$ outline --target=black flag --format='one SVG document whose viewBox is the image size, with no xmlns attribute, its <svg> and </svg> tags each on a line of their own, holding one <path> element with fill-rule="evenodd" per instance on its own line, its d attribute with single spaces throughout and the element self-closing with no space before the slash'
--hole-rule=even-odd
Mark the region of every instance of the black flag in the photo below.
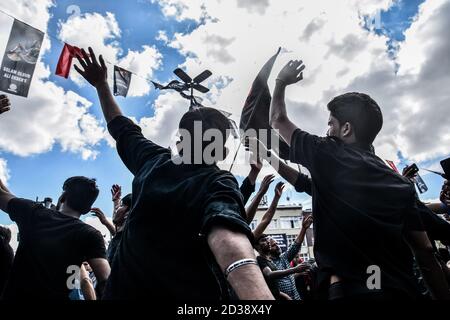
<svg viewBox="0 0 450 320">
<path fill-rule="evenodd" d="M 176 91 L 181 93 L 181 92 L 189 89 L 187 85 L 186 84 L 176 80 L 174 80 L 169 83 L 170 84 L 164 85 L 162 85 L 153 81 L 152 82 L 154 85 L 156 89 L 162 90 L 171 89 L 176 90 Z"/>
<path fill-rule="evenodd" d="M 254 129 L 258 132 L 259 129 L 264 129 L 272 131 L 269 122 L 269 118 L 271 99 L 272 99 L 267 82 L 275 62 L 282 48 L 279 48 L 276 54 L 270 58 L 262 68 L 252 84 L 251 90 L 247 98 L 242 111 L 240 122 L 240 129 L 245 131 L 249 129 Z M 274 150 L 279 153 L 280 158 L 288 160 L 289 158 L 289 147 L 281 137 L 278 136 L 274 138 L 279 138 L 279 150 Z M 268 139 L 266 148 L 271 149 L 271 135 Z"/>
<path fill-rule="evenodd" d="M 0 81 L 0 90 L 12 94 L 20 96 L 27 97 L 35 68 L 39 55 L 41 46 L 43 41 L 44 33 L 18 20 L 14 20 L 10 35 L 3 58 L 1 66 Z"/>
<path fill-rule="evenodd" d="M 131 80 L 131 72 L 117 66 L 114 66 L 114 85 L 113 87 L 114 91 L 114 95 L 116 96 L 120 95 L 121 96 L 126 97 L 128 92 Z"/>
</svg>

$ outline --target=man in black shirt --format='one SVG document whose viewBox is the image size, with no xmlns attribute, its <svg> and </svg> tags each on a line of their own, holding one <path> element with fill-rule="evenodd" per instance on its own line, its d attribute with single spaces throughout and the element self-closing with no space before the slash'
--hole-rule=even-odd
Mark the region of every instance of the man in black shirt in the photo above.
<svg viewBox="0 0 450 320">
<path fill-rule="evenodd" d="M 102 57 L 99 64 L 93 51 L 89 48 L 90 56 L 83 50 L 83 59 L 77 58 L 83 69 L 76 66 L 76 70 L 92 85 L 96 88 L 109 131 L 116 141 L 118 153 L 126 166 L 134 176 L 132 188 L 133 204 L 112 267 L 112 272 L 106 290 L 105 299 L 142 299 L 146 298 L 186 300 L 217 300 L 227 297 L 228 287 L 219 285 L 224 283 L 222 271 L 239 299 L 274 299 L 271 294 L 257 265 L 250 240 L 252 232 L 244 219 L 244 210 L 241 193 L 235 179 L 229 172 L 221 171 L 212 160 L 220 158 L 226 140 L 223 134 L 229 129 L 228 121 L 217 109 L 201 108 L 187 112 L 182 118 L 179 126 L 182 140 L 179 145 L 182 149 L 179 156 L 174 157 L 169 149 L 161 147 L 143 136 L 140 128 L 122 114 L 112 95 L 107 82 L 107 70 Z M 204 155 L 211 143 L 202 138 L 210 129 L 223 135 L 211 138 L 220 145 L 209 154 L 213 157 L 206 159 Z"/>
<path fill-rule="evenodd" d="M 271 107 L 271 124 L 290 146 L 290 160 L 304 166 L 310 171 L 312 179 L 313 210 L 315 225 L 315 255 L 319 268 L 319 285 L 325 289 L 331 286 L 333 298 L 353 298 L 418 297 L 418 291 L 412 271 L 412 256 L 406 249 L 407 243 L 414 254 L 434 298 L 450 298 L 450 293 L 441 269 L 433 254 L 432 247 L 418 215 L 415 199 L 415 191 L 408 181 L 388 168 L 373 152 L 371 145 L 382 126 L 381 111 L 375 101 L 365 94 L 355 93 L 346 94 L 335 98 L 328 105 L 330 112 L 328 137 L 323 138 L 312 135 L 300 129 L 290 121 L 287 115 L 285 101 L 285 90 L 287 85 L 294 84 L 302 79 L 304 66 L 301 61 L 291 61 L 278 74 Z M 380 280 L 371 285 L 374 276 Z"/>
<path fill-rule="evenodd" d="M 99 231 L 81 221 L 80 216 L 89 212 L 98 195 L 99 191 L 94 180 L 83 177 L 73 177 L 66 180 L 63 187 L 63 192 L 59 199 L 56 212 L 30 200 L 16 198 L 0 180 L 0 209 L 8 213 L 10 218 L 18 224 L 20 239 L 10 276 L 3 293 L 3 299 L 62 300 L 68 300 L 70 291 L 70 275 L 79 268 L 84 261 L 88 261 L 92 268 L 99 283 L 97 287 L 100 295 L 108 277 L 110 270 L 106 257 L 105 246 L 103 238 Z"/>
<path fill-rule="evenodd" d="M 10 246 L 11 234 L 11 229 L 1 226 L 0 227 L 0 297 L 5 286 L 13 263 L 14 257 L 14 253 L 12 247 Z"/>
</svg>

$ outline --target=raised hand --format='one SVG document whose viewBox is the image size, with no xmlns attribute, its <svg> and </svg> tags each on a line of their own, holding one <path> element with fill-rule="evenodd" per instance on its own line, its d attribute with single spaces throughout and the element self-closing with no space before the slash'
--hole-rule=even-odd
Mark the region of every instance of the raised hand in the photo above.
<svg viewBox="0 0 450 320">
<path fill-rule="evenodd" d="M 302 60 L 291 60 L 279 73 L 276 79 L 276 80 L 281 82 L 285 84 L 286 85 L 294 84 L 303 79 L 303 70 L 305 69 L 305 65 L 304 65 Z"/>
<path fill-rule="evenodd" d="M 278 182 L 275 188 L 275 196 L 279 198 L 280 198 L 283 192 L 285 185 L 283 182 Z"/>
<path fill-rule="evenodd" d="M 107 219 L 104 213 L 98 208 L 92 208 L 91 211 L 95 217 L 96 216 L 99 219 L 102 224 L 104 224 L 107 220 Z"/>
<path fill-rule="evenodd" d="M 302 228 L 304 229 L 308 229 L 311 225 L 313 222 L 313 217 L 314 216 L 310 215 L 308 217 L 303 219 L 302 224 Z"/>
<path fill-rule="evenodd" d="M 111 188 L 112 202 L 120 201 L 121 197 L 121 186 L 116 184 L 114 184 Z"/>
<path fill-rule="evenodd" d="M 259 192 L 265 194 L 267 192 L 270 185 L 274 180 L 275 176 L 272 174 L 271 174 L 264 177 L 260 187 Z"/>
<path fill-rule="evenodd" d="M 311 266 L 307 263 L 303 262 L 294 267 L 296 273 L 305 273 L 306 276 L 311 270 Z"/>
<path fill-rule="evenodd" d="M 1 114 L 10 110 L 11 103 L 10 103 L 9 99 L 6 95 L 2 94 L 0 96 L 0 114 Z"/>
<path fill-rule="evenodd" d="M 82 57 L 77 55 L 78 62 L 79 62 L 82 68 L 80 68 L 76 65 L 74 66 L 77 72 L 81 74 L 91 85 L 97 88 L 102 85 L 107 84 L 107 69 L 104 60 L 101 54 L 99 57 L 99 63 L 97 60 L 94 52 L 90 46 L 89 49 L 89 56 L 83 48 L 82 51 Z"/>
<path fill-rule="evenodd" d="M 440 201 L 450 208 L 450 181 L 445 181 L 442 187 L 442 189 L 440 195 Z"/>
</svg>

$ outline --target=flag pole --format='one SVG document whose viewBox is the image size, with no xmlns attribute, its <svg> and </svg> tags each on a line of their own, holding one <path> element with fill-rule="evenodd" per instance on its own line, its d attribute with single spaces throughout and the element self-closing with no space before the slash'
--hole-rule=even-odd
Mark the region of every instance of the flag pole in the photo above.
<svg viewBox="0 0 450 320">
<path fill-rule="evenodd" d="M 239 144 L 234 156 L 232 163 L 230 167 L 229 171 L 231 174 L 231 171 L 235 162 L 238 153 L 242 144 L 243 139 L 245 139 L 245 137 L 244 137 L 239 140 Z"/>
</svg>

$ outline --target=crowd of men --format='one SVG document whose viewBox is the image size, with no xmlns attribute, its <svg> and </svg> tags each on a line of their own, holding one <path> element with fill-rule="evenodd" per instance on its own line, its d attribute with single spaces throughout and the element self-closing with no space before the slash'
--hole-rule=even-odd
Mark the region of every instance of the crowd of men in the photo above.
<svg viewBox="0 0 450 320">
<path fill-rule="evenodd" d="M 265 161 L 272 165 L 275 155 L 256 139 L 255 160 L 251 165 L 250 173 L 240 186 L 230 172 L 218 169 L 216 163 L 226 157 L 225 141 L 229 134 L 229 121 L 220 111 L 205 107 L 192 109 L 183 115 L 179 123 L 181 135 L 177 154 L 144 137 L 139 126 L 123 115 L 108 86 L 106 66 L 101 54 L 98 58 L 90 47 L 88 53 L 83 50 L 75 69 L 96 89 L 109 132 L 115 140 L 119 156 L 133 176 L 132 193 L 122 197 L 120 185 L 112 185 L 113 219 L 111 224 L 101 209 L 92 207 L 99 193 L 95 180 L 80 175 L 65 180 L 56 208 L 52 209 L 30 200 L 18 198 L 0 180 L 0 208 L 19 226 L 20 240 L 15 256 L 9 244 L 11 231 L 0 227 L 0 290 L 4 300 L 33 299 L 162 299 L 198 301 L 241 300 L 289 300 L 450 299 L 450 270 L 449 266 L 450 224 L 438 215 L 450 212 L 450 183 L 444 182 L 440 196 L 441 204 L 426 205 L 419 200 L 409 174 L 401 175 L 390 168 L 374 153 L 373 142 L 384 124 L 380 106 L 364 93 L 347 93 L 336 97 L 327 105 L 330 113 L 326 137 L 313 136 L 291 121 L 286 111 L 285 88 L 303 79 L 303 61 L 291 61 L 278 73 L 270 110 L 270 124 L 290 146 L 290 161 L 307 167 L 310 177 L 277 160 L 275 170 L 298 191 L 312 195 L 313 215 L 304 217 L 299 235 L 284 253 L 273 238 L 264 232 L 272 220 L 284 187 L 283 183 L 276 184 L 273 201 L 254 231 L 249 228 L 261 200 L 275 178 L 272 174 L 265 177 L 249 205 L 245 207 L 255 189 L 257 177 Z M 213 129 L 224 137 L 213 153 L 214 161 L 198 160 L 196 150 L 203 154 L 216 141 L 191 139 L 199 122 L 203 134 Z M 314 220 L 314 261 L 300 261 L 299 252 L 307 230 Z M 113 237 L 107 249 L 101 233 L 79 219 L 89 213 L 96 215 Z M 0 114 L 9 111 L 11 105 L 6 95 L 0 95 Z M 160 227 L 168 220 L 175 221 L 171 238 L 164 237 L 165 229 Z"/>
</svg>

